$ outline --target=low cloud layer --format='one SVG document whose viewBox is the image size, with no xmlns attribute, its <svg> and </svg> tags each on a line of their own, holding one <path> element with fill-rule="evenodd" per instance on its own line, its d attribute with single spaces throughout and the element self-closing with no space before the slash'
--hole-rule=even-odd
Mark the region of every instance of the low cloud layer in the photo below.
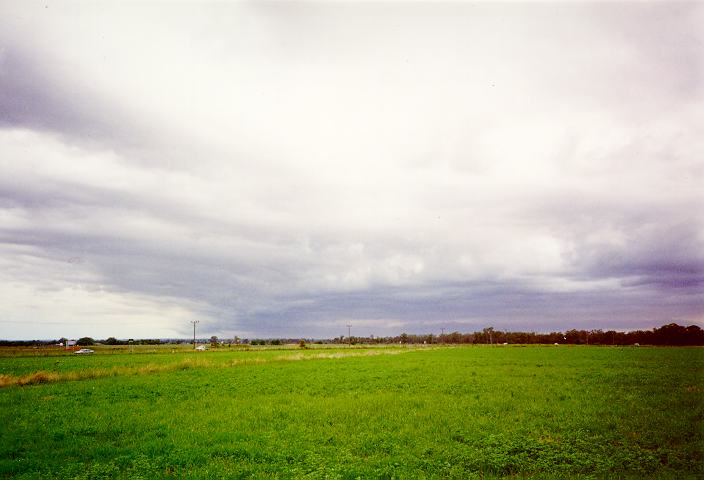
<svg viewBox="0 0 704 480">
<path fill-rule="evenodd" d="M 108 4 L 42 2 L 0 6 L 0 289 L 0 338 L 44 338 L 78 336 L 137 338 L 187 336 L 191 320 L 198 319 L 203 336 L 339 336 L 352 324 L 355 334 L 378 335 L 479 329 L 490 324 L 503 329 L 648 328 L 671 321 L 704 325 L 704 194 L 703 8 L 695 4 L 368 4 L 364 3 Z"/>
</svg>

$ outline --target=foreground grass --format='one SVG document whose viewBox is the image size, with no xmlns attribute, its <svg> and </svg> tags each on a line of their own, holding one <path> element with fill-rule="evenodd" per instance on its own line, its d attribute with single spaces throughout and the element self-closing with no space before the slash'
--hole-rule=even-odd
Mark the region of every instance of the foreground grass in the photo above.
<svg viewBox="0 0 704 480">
<path fill-rule="evenodd" d="M 309 361 L 285 361 L 277 351 L 214 353 L 198 357 L 203 363 L 192 368 L 166 368 L 144 373 L 0 389 L 0 476 L 26 478 L 149 478 L 174 476 L 188 478 L 472 478 L 519 475 L 569 477 L 613 476 L 695 478 L 702 475 L 704 363 L 701 349 L 625 348 L 472 347 L 417 350 L 398 355 L 313 358 Z M 114 355 L 110 368 L 132 368 L 135 355 Z M 11 365 L 15 358 L 0 360 L 6 375 L 31 374 Z M 167 366 L 184 362 L 183 355 L 164 355 L 160 364 Z M 231 363 L 247 355 L 262 362 Z M 66 373 L 81 371 L 67 367 Z M 321 354 L 314 351 L 295 355 Z"/>
</svg>

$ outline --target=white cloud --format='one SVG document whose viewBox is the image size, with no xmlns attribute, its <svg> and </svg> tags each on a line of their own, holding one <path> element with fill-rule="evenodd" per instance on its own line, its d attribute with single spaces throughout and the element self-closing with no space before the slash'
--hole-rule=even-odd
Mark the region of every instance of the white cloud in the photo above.
<svg viewBox="0 0 704 480">
<path fill-rule="evenodd" d="M 704 98 L 699 81 L 704 63 L 693 44 L 702 36 L 692 19 L 702 16 L 700 7 L 464 4 L 188 4 L 76 3 L 48 8 L 38 4 L 0 6 L 7 44 L 0 61 L 0 74 L 9 81 L 0 101 L 6 113 L 0 122 L 0 240 L 17 248 L 2 250 L 6 261 L 17 269 L 38 259 L 80 258 L 70 274 L 55 268 L 51 277 L 74 313 L 84 299 L 92 312 L 123 311 L 124 318 L 153 319 L 162 299 L 179 311 L 164 328 L 184 332 L 185 318 L 208 318 L 212 327 L 275 335 L 278 329 L 319 328 L 304 322 L 306 315 L 323 320 L 388 318 L 378 325 L 424 325 L 397 305 L 384 305 L 383 292 L 407 289 L 412 297 L 446 298 L 456 311 L 444 312 L 431 300 L 424 307 L 428 323 L 435 314 L 470 319 L 478 317 L 452 290 L 456 285 L 499 284 L 507 291 L 581 293 L 623 288 L 627 296 L 635 283 L 698 285 L 701 280 L 702 202 Z M 325 302 L 337 295 L 368 295 L 372 312 L 350 300 L 357 312 L 336 311 Z M 38 271 L 24 276 L 19 298 L 45 286 Z M 53 316 L 50 304 L 37 303 L 35 319 Z M 687 308 L 668 310 L 673 318 L 701 307 L 689 299 Z M 685 278 L 676 273 L 674 264 L 691 266 Z M 676 258 L 663 254 L 669 247 L 686 252 Z M 658 265 L 648 259 L 649 252 L 663 257 Z"/>
<path fill-rule="evenodd" d="M 116 293 L 77 285 L 66 285 L 58 290 L 38 289 L 35 281 L 29 284 L 0 279 L 0 299 L 3 303 L 3 319 L 0 323 L 5 338 L 40 339 L 67 337 L 72 338 L 87 336 L 102 338 L 113 336 L 120 338 L 160 338 L 181 336 L 183 332 L 182 324 L 200 317 L 178 303 L 183 303 L 182 298 L 173 303 L 165 299 L 151 298 L 129 292 Z"/>
</svg>

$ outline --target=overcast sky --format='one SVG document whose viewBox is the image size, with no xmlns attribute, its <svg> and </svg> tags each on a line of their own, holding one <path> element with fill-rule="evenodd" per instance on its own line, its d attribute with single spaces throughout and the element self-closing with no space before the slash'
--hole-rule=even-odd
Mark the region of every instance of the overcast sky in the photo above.
<svg viewBox="0 0 704 480">
<path fill-rule="evenodd" d="M 200 320 L 199 335 L 254 337 L 324 337 L 346 335 L 348 323 L 356 335 L 473 331 L 488 326 L 509 330 L 624 329 L 650 328 L 671 322 L 704 326 L 704 4 L 690 3 L 352 3 L 60 2 L 0 1 L 0 338 L 116 337 L 131 338 L 189 336 L 192 320 Z"/>
</svg>

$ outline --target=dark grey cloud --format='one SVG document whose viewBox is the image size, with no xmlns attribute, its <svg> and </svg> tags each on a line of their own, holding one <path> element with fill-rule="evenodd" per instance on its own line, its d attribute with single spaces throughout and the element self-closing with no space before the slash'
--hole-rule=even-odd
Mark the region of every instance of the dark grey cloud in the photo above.
<svg viewBox="0 0 704 480">
<path fill-rule="evenodd" d="M 143 143 L 147 137 L 145 125 L 136 128 L 135 121 L 116 105 L 108 102 L 93 90 L 89 80 L 76 75 L 67 78 L 51 69 L 36 52 L 17 46 L 14 39 L 4 39 L 0 63 L 0 77 L 2 84 L 0 91 L 0 128 L 21 128 L 58 133 L 73 142 L 114 146 L 122 148 L 134 147 Z"/>
<path fill-rule="evenodd" d="M 580 254 L 586 274 L 593 277 L 602 277 L 623 278 L 626 285 L 650 285 L 663 289 L 682 289 L 699 294 L 704 290 L 704 259 L 699 227 L 696 223 L 675 224 L 671 225 L 661 220 L 658 226 L 651 225 L 629 231 L 626 242 L 621 246 L 606 245 L 601 247 L 589 247 Z"/>
<path fill-rule="evenodd" d="M 252 313 L 248 317 L 238 320 L 240 324 L 261 328 L 272 335 L 279 331 L 292 336 L 299 334 L 336 336 L 345 334 L 347 324 L 351 324 L 358 335 L 393 335 L 401 332 L 414 333 L 437 333 L 441 330 L 476 331 L 488 326 L 511 330 L 547 331 L 574 328 L 607 328 L 625 329 L 648 328 L 673 321 L 681 321 L 680 317 L 672 315 L 672 305 L 680 302 L 680 314 L 697 314 L 704 305 L 704 301 L 699 297 L 680 295 L 664 295 L 656 290 L 634 290 L 629 294 L 608 290 L 577 292 L 552 292 L 536 289 L 532 282 L 480 282 L 461 285 L 434 286 L 432 295 L 428 296 L 428 288 L 382 289 L 342 295 L 334 294 L 307 298 L 303 306 L 286 308 L 281 311 Z M 347 315 L 340 317 L 342 311 Z"/>
</svg>

